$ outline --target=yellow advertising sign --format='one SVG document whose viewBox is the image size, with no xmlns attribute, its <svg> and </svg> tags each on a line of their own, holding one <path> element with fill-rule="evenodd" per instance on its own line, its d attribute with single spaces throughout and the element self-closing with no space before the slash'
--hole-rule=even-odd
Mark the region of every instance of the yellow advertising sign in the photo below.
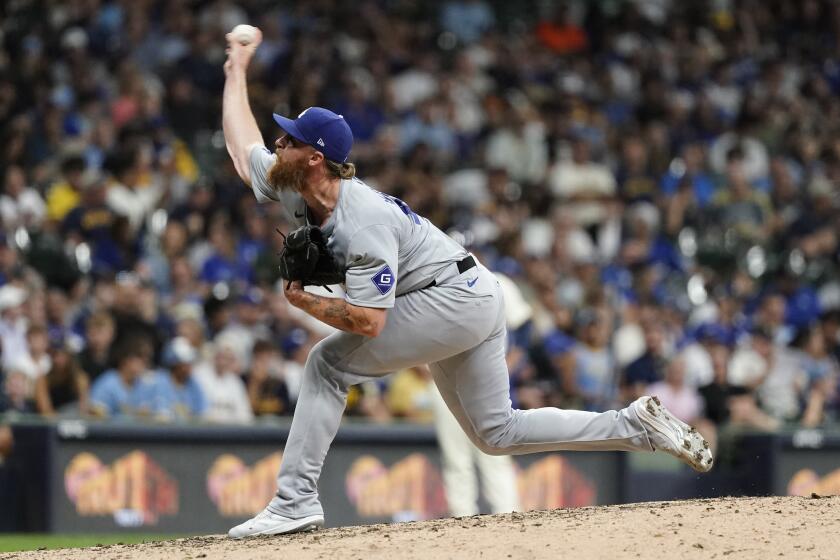
<svg viewBox="0 0 840 560">
<path fill-rule="evenodd" d="M 102 463 L 97 456 L 87 452 L 76 454 L 68 464 L 64 473 L 64 482 L 66 494 L 80 516 L 96 516 L 113 515 L 117 523 L 122 526 L 156 525 L 160 515 L 176 515 L 179 507 L 177 482 L 143 451 L 134 451 L 114 461 L 110 466 Z"/>
<path fill-rule="evenodd" d="M 375 455 L 364 455 L 356 459 L 347 470 L 345 477 L 346 496 L 360 517 L 408 520 L 437 518 L 449 514 L 439 470 L 424 453 L 412 453 L 387 468 Z M 254 515 L 263 509 L 276 492 L 276 477 L 283 455 L 278 452 L 265 457 L 250 467 L 235 454 L 223 454 L 216 459 L 207 473 L 207 493 L 221 515 L 231 517 L 244 517 Z M 517 469 L 518 486 L 523 509 L 527 510 L 594 505 L 597 499 L 597 489 L 592 481 L 560 455 L 548 455 L 524 469 Z"/>
<path fill-rule="evenodd" d="M 232 454 L 224 454 L 216 459 L 207 473 L 207 489 L 210 499 L 217 507 L 219 513 L 224 516 L 237 517 L 254 515 L 263 509 L 276 491 L 276 479 L 283 453 L 277 452 L 262 459 L 249 468 L 240 458 Z"/>
</svg>

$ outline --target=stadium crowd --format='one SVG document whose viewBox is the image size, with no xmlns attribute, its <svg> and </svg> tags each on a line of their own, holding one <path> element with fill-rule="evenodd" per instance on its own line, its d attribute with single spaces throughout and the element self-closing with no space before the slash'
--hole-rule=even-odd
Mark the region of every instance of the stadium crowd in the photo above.
<svg viewBox="0 0 840 560">
<path fill-rule="evenodd" d="M 249 79 L 250 102 L 269 144 L 277 134 L 270 113 L 294 114 L 311 105 L 327 106 L 346 117 L 356 137 L 351 159 L 365 182 L 402 200 L 460 241 L 504 279 L 511 318 L 509 361 L 513 402 L 522 409 L 546 405 L 602 410 L 621 406 L 641 394 L 657 394 L 678 416 L 705 429 L 728 422 L 771 431 L 789 422 L 813 427 L 840 415 L 837 383 L 840 354 L 840 43 L 840 4 L 823 0 L 720 0 L 710 3 L 647 0 L 604 2 L 375 1 L 17 0 L 1 7 L 0 108 L 3 192 L 0 202 L 0 338 L 2 345 L 1 412 L 248 423 L 258 416 L 291 414 L 309 347 L 329 332 L 287 304 L 278 283 L 276 255 L 288 226 L 278 205 L 259 206 L 232 169 L 220 129 L 225 33 L 238 23 L 257 24 L 265 34 Z M 357 387 L 348 401 L 348 413 L 378 421 L 429 418 L 428 375 L 420 367 Z"/>
</svg>

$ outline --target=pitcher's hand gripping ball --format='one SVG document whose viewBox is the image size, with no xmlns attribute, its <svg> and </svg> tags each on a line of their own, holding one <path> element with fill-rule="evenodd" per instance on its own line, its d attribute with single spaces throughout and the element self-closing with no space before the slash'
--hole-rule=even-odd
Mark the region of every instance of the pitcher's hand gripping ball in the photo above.
<svg viewBox="0 0 840 560">
<path fill-rule="evenodd" d="M 295 230 L 284 239 L 284 247 L 280 254 L 279 275 L 287 281 L 301 281 L 303 285 L 310 285 L 325 286 L 345 282 L 345 272 L 339 265 L 327 245 L 323 232 L 319 227 L 307 225 Z"/>
<path fill-rule="evenodd" d="M 256 27 L 245 24 L 238 24 L 230 32 L 233 39 L 244 46 L 254 42 L 256 40 L 258 31 Z"/>
</svg>

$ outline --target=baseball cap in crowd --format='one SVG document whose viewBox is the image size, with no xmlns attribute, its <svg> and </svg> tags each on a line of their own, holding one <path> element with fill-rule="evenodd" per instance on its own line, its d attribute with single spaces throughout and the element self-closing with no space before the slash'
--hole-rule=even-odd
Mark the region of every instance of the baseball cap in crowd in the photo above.
<svg viewBox="0 0 840 560">
<path fill-rule="evenodd" d="M 703 340 L 723 345 L 729 345 L 729 335 L 725 327 L 717 323 L 704 323 L 698 327 L 696 334 L 698 340 Z"/>
<path fill-rule="evenodd" d="M 184 337 L 179 336 L 174 338 L 166 347 L 163 354 L 163 362 L 165 366 L 172 367 L 181 364 L 192 364 L 197 360 L 198 356 L 197 352 L 190 342 Z"/>
<path fill-rule="evenodd" d="M 297 118 L 293 120 L 274 113 L 273 117 L 276 123 L 286 132 L 297 140 L 311 146 L 324 154 L 327 159 L 337 163 L 345 163 L 352 147 L 353 139 L 352 131 L 343 116 L 321 107 L 310 107 L 299 114 Z"/>
<path fill-rule="evenodd" d="M 26 301 L 27 295 L 26 290 L 11 284 L 4 284 L 0 289 L 0 311 L 4 311 L 10 308 L 20 306 Z"/>
<path fill-rule="evenodd" d="M 253 288 L 241 293 L 238 299 L 238 302 L 253 305 L 260 305 L 263 300 L 262 294 L 259 289 Z"/>
<path fill-rule="evenodd" d="M 283 353 L 286 357 L 290 357 L 297 350 L 306 343 L 309 337 L 307 332 L 301 328 L 293 328 L 282 340 L 281 346 Z"/>
</svg>

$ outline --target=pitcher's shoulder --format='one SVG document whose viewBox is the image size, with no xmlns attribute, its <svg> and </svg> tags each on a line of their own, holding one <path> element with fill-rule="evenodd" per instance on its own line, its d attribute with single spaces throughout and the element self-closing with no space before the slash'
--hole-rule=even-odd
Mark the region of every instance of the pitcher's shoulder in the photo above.
<svg viewBox="0 0 840 560">
<path fill-rule="evenodd" d="M 347 189 L 342 193 L 341 205 L 359 226 L 363 227 L 376 224 L 393 224 L 397 218 L 394 214 L 394 205 L 392 201 L 392 197 L 373 188 L 359 179 L 355 178 L 344 182 L 343 188 Z"/>
</svg>

